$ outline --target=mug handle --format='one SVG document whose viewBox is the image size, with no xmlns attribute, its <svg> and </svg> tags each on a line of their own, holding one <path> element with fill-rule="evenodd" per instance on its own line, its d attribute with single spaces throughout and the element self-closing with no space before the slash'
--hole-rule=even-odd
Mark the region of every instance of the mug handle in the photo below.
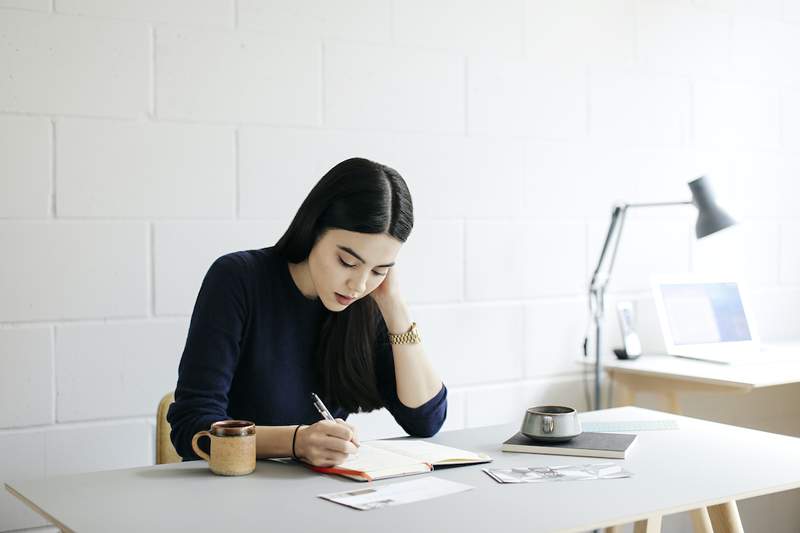
<svg viewBox="0 0 800 533">
<path fill-rule="evenodd" d="M 553 417 L 549 416 L 543 416 L 542 422 L 543 426 L 543 429 L 544 433 L 552 433 L 554 429 L 554 421 Z"/>
<path fill-rule="evenodd" d="M 210 462 L 210 456 L 200 449 L 198 445 L 198 439 L 204 436 L 211 438 L 211 433 L 208 431 L 200 431 L 193 436 L 192 441 L 192 448 L 197 455 L 202 458 L 209 462 Z"/>
</svg>

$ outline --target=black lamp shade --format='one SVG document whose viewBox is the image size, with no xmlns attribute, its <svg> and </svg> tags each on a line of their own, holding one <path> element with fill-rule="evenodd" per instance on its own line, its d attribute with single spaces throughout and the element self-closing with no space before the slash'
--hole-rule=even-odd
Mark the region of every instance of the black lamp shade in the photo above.
<svg viewBox="0 0 800 533">
<path fill-rule="evenodd" d="M 688 183 L 692 194 L 693 202 L 698 210 L 698 216 L 696 224 L 696 237 L 699 239 L 731 226 L 736 223 L 735 219 L 719 207 L 716 202 L 709 182 L 704 175 Z"/>
</svg>

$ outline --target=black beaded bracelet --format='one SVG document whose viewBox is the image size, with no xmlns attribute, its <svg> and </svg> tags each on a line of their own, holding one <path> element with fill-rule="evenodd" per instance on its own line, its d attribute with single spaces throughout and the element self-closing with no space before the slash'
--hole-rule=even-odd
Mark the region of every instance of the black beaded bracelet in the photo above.
<svg viewBox="0 0 800 533">
<path fill-rule="evenodd" d="M 299 460 L 295 452 L 295 446 L 297 433 L 301 425 L 297 425 L 297 426 L 294 431 L 292 442 L 292 458 L 296 460 Z"/>
</svg>

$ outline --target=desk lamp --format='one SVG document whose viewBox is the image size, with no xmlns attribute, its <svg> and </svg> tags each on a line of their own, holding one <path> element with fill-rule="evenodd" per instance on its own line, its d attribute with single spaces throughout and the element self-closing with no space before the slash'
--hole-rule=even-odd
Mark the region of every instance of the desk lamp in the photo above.
<svg viewBox="0 0 800 533">
<path fill-rule="evenodd" d="M 695 230 L 698 239 L 712 234 L 735 224 L 735 220 L 716 204 L 710 185 L 706 177 L 702 176 L 688 183 L 692 196 L 692 200 L 671 202 L 620 204 L 614 206 L 608 231 L 597 265 L 592 276 L 589 288 L 589 304 L 595 330 L 595 374 L 594 409 L 601 409 L 602 366 L 601 349 L 603 337 L 604 301 L 605 292 L 609 282 L 615 259 L 623 226 L 628 209 L 692 204 L 699 210 Z M 589 337 L 584 340 L 585 356 Z"/>
</svg>

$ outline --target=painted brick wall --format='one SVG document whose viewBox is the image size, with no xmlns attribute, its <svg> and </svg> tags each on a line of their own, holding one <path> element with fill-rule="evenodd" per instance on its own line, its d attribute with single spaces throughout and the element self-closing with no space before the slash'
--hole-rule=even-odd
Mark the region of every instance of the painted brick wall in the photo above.
<svg viewBox="0 0 800 533">
<path fill-rule="evenodd" d="M 0 0 L 0 365 L 0 481 L 153 463 L 153 415 L 160 396 L 173 387 L 191 309 L 203 275 L 214 258 L 229 251 L 274 245 L 309 189 L 334 163 L 356 154 L 385 162 L 403 173 L 414 195 L 418 224 L 401 257 L 402 282 L 432 358 L 451 390 L 448 429 L 519 420 L 524 406 L 558 401 L 586 408 L 581 372 L 575 363 L 588 318 L 583 290 L 602 243 L 612 202 L 688 199 L 687 180 L 708 173 L 721 199 L 742 222 L 738 227 L 700 242 L 693 241 L 691 207 L 630 214 L 609 298 L 636 300 L 646 348 L 661 346 L 648 284 L 649 274 L 691 271 L 732 272 L 751 284 L 763 337 L 776 339 L 800 336 L 800 221 L 796 207 L 800 184 L 800 9 L 793 0 L 440 0 L 301 0 Z M 800 436 L 800 392 L 790 386 L 733 398 L 685 397 L 687 414 Z M 743 502 L 744 525 L 753 530 L 792 531 L 800 521 L 795 493 Z M 4 492 L 0 496 L 0 531 L 43 526 L 44 521 Z M 385 413 L 354 416 L 365 437 L 396 435 L 399 429 Z M 685 531 L 689 522 L 681 516 L 667 518 L 666 531 Z M 610 312 L 609 343 L 619 343 L 616 321 Z"/>
</svg>

